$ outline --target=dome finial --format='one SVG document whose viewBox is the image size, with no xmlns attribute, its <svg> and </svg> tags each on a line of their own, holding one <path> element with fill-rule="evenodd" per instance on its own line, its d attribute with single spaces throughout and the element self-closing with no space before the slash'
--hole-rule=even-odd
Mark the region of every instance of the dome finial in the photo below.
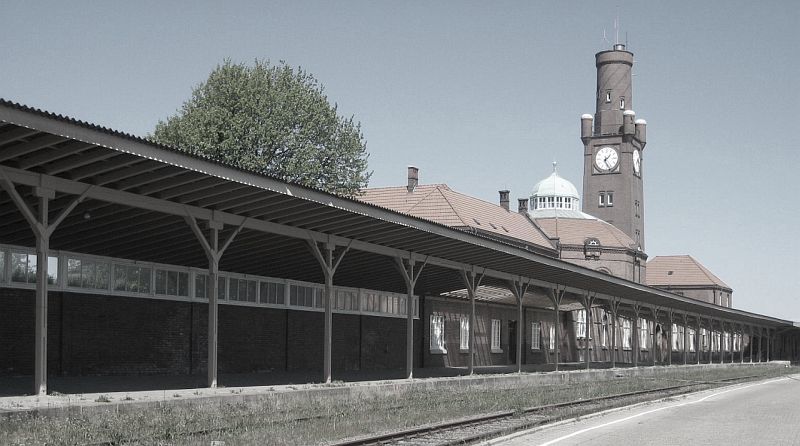
<svg viewBox="0 0 800 446">
<path fill-rule="evenodd" d="M 557 174 L 557 161 L 554 160 L 552 163 L 553 167 L 553 173 Z"/>
</svg>

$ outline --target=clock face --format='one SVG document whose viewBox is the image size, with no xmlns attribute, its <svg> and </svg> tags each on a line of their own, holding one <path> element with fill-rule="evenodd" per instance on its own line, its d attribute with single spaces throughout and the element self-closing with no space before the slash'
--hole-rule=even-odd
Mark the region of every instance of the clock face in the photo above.
<svg viewBox="0 0 800 446">
<path fill-rule="evenodd" d="M 619 159 L 617 151 L 613 147 L 607 146 L 601 148 L 596 154 L 595 160 L 595 164 L 598 169 L 602 171 L 609 171 L 616 167 Z"/>
<path fill-rule="evenodd" d="M 632 157 L 633 157 L 633 167 L 634 171 L 637 175 L 640 174 L 641 168 L 641 158 L 640 153 L 638 150 L 634 150 Z"/>
</svg>

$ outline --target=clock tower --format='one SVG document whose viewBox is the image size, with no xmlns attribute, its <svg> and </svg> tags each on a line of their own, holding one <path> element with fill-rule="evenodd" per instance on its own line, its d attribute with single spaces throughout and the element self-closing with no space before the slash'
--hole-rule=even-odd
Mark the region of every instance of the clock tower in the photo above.
<svg viewBox="0 0 800 446">
<path fill-rule="evenodd" d="M 583 211 L 616 226 L 634 240 L 640 249 L 644 252 L 644 216 L 643 183 L 644 162 L 643 152 L 646 142 L 646 122 L 642 119 L 636 119 L 633 110 L 631 72 L 633 61 L 633 54 L 625 49 L 624 44 L 615 44 L 612 50 L 602 51 L 596 54 L 597 82 L 595 115 L 585 114 L 581 117 L 581 139 L 584 145 Z"/>
</svg>

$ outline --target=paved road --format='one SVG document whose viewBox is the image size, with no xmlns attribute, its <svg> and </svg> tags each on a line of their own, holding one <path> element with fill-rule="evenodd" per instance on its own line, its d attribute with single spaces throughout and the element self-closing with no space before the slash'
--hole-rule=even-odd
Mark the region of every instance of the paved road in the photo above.
<svg viewBox="0 0 800 446">
<path fill-rule="evenodd" d="M 621 445 L 632 444 L 655 445 L 687 445 L 691 444 L 710 445 L 720 444 L 731 445 L 800 445 L 800 374 L 788 377 L 703 392 L 665 402 L 649 404 L 567 424 L 544 429 L 540 431 L 491 442 L 495 445 L 511 446 L 534 445 Z"/>
</svg>

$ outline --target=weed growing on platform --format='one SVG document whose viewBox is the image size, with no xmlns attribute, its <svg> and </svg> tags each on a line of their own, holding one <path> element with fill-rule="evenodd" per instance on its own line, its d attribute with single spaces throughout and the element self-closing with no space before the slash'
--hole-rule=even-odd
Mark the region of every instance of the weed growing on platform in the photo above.
<svg viewBox="0 0 800 446">
<path fill-rule="evenodd" d="M 609 380 L 555 385 L 500 388 L 469 386 L 433 390 L 416 387 L 406 393 L 371 396 L 355 393 L 347 397 L 334 397 L 325 392 L 311 393 L 302 398 L 285 399 L 277 394 L 269 393 L 254 403 L 199 402 L 185 405 L 163 405 L 156 408 L 121 412 L 107 411 L 55 419 L 30 416 L 17 416 L 0 423 L 0 436 L 6 444 L 90 444 L 103 443 L 192 445 L 221 441 L 227 445 L 248 444 L 287 444 L 304 445 L 439 422 L 484 413 L 509 410 L 519 411 L 531 407 L 696 382 L 698 389 L 711 387 L 708 382 L 758 374 L 760 379 L 798 372 L 797 368 L 759 367 L 745 367 L 710 369 L 696 369 L 689 367 L 662 371 L 655 377 L 616 378 Z M 559 408 L 549 411 L 549 415 L 557 417 L 577 416 L 588 411 L 584 408 L 580 414 Z M 617 403 L 598 403 L 589 410 L 603 410 Z"/>
</svg>

